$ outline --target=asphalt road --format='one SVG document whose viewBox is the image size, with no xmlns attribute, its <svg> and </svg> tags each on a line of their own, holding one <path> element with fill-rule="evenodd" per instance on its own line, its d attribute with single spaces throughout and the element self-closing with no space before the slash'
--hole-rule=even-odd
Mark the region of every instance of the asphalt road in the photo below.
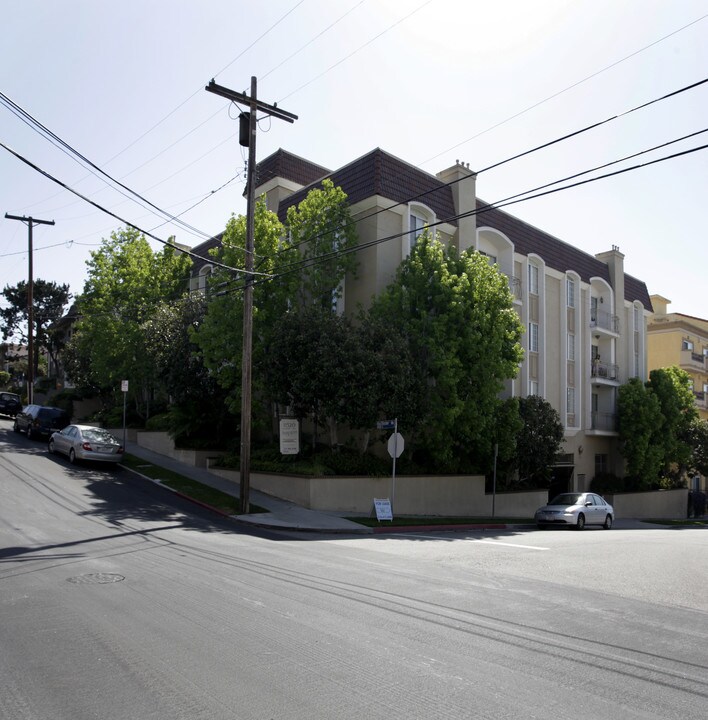
<svg viewBox="0 0 708 720">
<path fill-rule="evenodd" d="M 389 718 L 705 718 L 708 700 L 707 563 L 708 533 L 702 529 L 563 530 L 351 537 L 253 532 L 209 514 L 126 472 L 74 466 L 47 454 L 42 444 L 10 432 L 11 422 L 0 419 L 0 720 L 167 720 Z"/>
</svg>

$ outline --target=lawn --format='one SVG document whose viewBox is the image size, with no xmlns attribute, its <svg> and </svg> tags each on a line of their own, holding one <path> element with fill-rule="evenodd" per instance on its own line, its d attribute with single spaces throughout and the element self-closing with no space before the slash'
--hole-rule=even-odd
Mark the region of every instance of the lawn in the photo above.
<svg viewBox="0 0 708 720">
<path fill-rule="evenodd" d="M 240 502 L 238 498 L 151 463 L 145 460 L 129 454 L 125 454 L 122 464 L 127 468 L 155 480 L 168 487 L 199 502 L 214 508 L 229 515 L 240 514 Z M 250 513 L 268 512 L 263 508 L 250 504 Z"/>
</svg>

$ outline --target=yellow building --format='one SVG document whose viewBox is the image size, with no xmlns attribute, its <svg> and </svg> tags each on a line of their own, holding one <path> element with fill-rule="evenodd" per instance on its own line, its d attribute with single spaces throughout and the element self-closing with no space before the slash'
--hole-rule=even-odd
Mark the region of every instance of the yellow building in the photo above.
<svg viewBox="0 0 708 720">
<path fill-rule="evenodd" d="M 647 327 L 647 358 L 649 370 L 677 365 L 690 375 L 699 416 L 704 420 L 708 420 L 708 320 L 679 313 L 670 313 L 666 310 L 671 301 L 659 295 L 651 295 L 654 314 Z"/>
</svg>

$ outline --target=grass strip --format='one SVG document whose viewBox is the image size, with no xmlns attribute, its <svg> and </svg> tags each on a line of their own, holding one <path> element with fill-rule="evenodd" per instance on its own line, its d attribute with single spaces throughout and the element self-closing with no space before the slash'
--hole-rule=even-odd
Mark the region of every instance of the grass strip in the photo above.
<svg viewBox="0 0 708 720">
<path fill-rule="evenodd" d="M 397 526 L 401 527 L 410 526 L 458 525 L 489 525 L 518 524 L 535 524 L 534 519 L 475 517 L 436 517 L 394 517 L 392 521 L 379 521 L 373 517 L 347 517 L 347 519 L 369 527 L 380 527 Z"/>
<path fill-rule="evenodd" d="M 157 481 L 178 492 L 227 514 L 231 515 L 240 514 L 240 502 L 238 498 L 193 480 L 175 472 L 151 463 L 141 458 L 125 453 L 122 464 L 126 467 Z M 267 510 L 256 505 L 250 504 L 250 513 L 257 513 L 267 512 Z"/>
</svg>

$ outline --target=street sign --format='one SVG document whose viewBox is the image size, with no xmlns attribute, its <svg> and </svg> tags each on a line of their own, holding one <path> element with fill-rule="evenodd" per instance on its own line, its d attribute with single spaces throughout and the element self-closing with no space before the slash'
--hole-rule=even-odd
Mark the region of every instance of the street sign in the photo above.
<svg viewBox="0 0 708 720">
<path fill-rule="evenodd" d="M 386 420 L 377 422 L 377 429 L 384 430 L 395 429 L 395 420 Z"/>
<path fill-rule="evenodd" d="M 127 393 L 129 389 L 129 381 L 127 380 L 122 380 L 121 383 L 121 391 L 125 393 Z"/>
<path fill-rule="evenodd" d="M 403 451 L 405 443 L 402 435 L 396 432 L 392 434 L 389 438 L 387 446 L 389 454 L 392 458 L 399 458 Z"/>
</svg>

